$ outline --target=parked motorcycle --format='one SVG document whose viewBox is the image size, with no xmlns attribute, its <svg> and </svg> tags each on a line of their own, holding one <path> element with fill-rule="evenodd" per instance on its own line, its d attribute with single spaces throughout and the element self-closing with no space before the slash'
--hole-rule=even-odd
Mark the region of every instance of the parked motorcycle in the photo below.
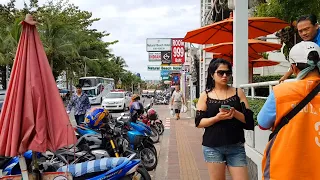
<svg viewBox="0 0 320 180">
<path fill-rule="evenodd" d="M 133 153 L 137 153 L 137 158 L 140 158 L 142 160 L 142 164 L 146 167 L 147 170 L 153 170 L 157 165 L 157 154 L 156 150 L 154 146 L 151 142 L 149 137 L 140 128 L 140 131 L 135 130 L 135 128 L 139 129 L 139 125 L 138 127 L 137 124 L 133 123 L 127 127 L 124 127 L 125 123 L 121 121 L 121 118 L 118 118 L 117 125 L 115 123 L 114 125 L 110 124 L 110 128 L 111 128 L 108 132 L 108 138 L 109 142 L 107 146 L 103 145 L 101 149 L 87 149 L 86 152 L 90 152 L 92 153 L 81 156 L 89 157 L 94 153 L 99 153 L 96 151 L 100 150 L 101 154 L 105 154 L 103 153 L 103 146 L 111 156 L 116 156 L 116 157 L 121 155 L 126 156 Z M 77 132 L 82 135 L 89 134 L 99 136 L 99 132 L 98 132 L 87 127 L 83 127 L 79 126 L 81 127 L 77 127 Z M 97 144 L 94 140 L 90 142 L 87 140 L 91 145 L 95 144 L 99 145 L 99 141 Z M 130 128 L 133 126 L 134 128 Z"/>
<path fill-rule="evenodd" d="M 159 117 L 157 113 L 154 109 L 150 109 L 152 108 L 152 105 L 150 104 L 148 104 L 145 109 L 145 111 L 147 115 L 142 115 L 140 119 L 146 124 L 150 124 L 155 127 L 159 135 L 162 135 L 164 131 L 164 126 L 162 120 L 159 119 L 158 117 Z"/>
<path fill-rule="evenodd" d="M 124 153 L 129 148 L 134 150 L 136 152 L 140 152 L 140 157 L 144 166 L 145 166 L 148 171 L 156 168 L 158 162 L 157 155 L 157 151 L 149 137 L 145 132 L 145 127 L 140 125 L 136 123 L 130 122 L 130 119 L 123 119 L 120 115 L 120 117 L 116 119 L 116 125 L 115 125 L 118 130 L 118 137 L 117 144 L 119 144 L 119 150 L 123 149 Z"/>
</svg>

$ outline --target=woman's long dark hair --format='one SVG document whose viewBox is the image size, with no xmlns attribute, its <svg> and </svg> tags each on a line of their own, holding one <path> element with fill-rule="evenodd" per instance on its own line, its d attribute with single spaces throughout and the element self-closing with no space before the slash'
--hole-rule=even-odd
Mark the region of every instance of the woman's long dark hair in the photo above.
<svg viewBox="0 0 320 180">
<path fill-rule="evenodd" d="M 220 58 L 216 58 L 218 59 L 212 59 L 209 65 L 207 73 L 206 87 L 206 91 L 208 92 L 212 90 L 215 86 L 215 82 L 213 78 L 212 77 L 212 76 L 221 64 L 226 65 L 227 65 L 229 70 L 232 71 L 232 66 L 230 62 Z"/>
</svg>

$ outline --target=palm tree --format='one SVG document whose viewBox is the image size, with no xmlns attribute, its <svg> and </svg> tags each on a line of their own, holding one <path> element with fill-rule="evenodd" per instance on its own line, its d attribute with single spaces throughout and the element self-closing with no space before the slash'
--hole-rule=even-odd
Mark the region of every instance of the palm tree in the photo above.
<svg viewBox="0 0 320 180">
<path fill-rule="evenodd" d="M 128 67 L 125 60 L 121 57 L 120 56 L 116 56 L 112 58 L 111 61 L 112 61 L 121 67 L 121 68 Z"/>
<path fill-rule="evenodd" d="M 6 81 L 8 77 L 6 72 L 7 68 L 12 66 L 18 42 L 20 37 L 21 31 L 21 26 L 19 25 L 20 21 L 18 18 L 14 23 L 6 27 L 6 30 L 2 33 L 0 35 L 0 64 L 1 84 L 3 89 L 6 89 L 7 85 L 7 81 Z"/>
</svg>

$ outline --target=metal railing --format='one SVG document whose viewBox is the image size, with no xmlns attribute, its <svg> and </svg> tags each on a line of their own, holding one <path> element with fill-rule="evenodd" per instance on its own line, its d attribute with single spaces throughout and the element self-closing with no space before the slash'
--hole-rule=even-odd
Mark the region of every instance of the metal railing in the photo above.
<svg viewBox="0 0 320 180">
<path fill-rule="evenodd" d="M 279 83 L 279 81 L 268 81 L 266 82 L 252 83 L 248 84 L 244 84 L 240 85 L 240 88 L 244 89 L 244 90 L 247 95 L 247 97 L 251 97 L 252 99 L 256 98 L 257 99 L 267 99 L 267 97 L 257 96 L 255 96 L 255 88 L 260 87 L 269 87 L 269 94 L 272 90 L 273 86 L 278 85 Z M 289 79 L 284 82 L 296 81 L 295 80 L 295 79 Z M 248 95 L 248 91 L 249 87 L 251 89 L 251 93 L 252 94 Z"/>
</svg>

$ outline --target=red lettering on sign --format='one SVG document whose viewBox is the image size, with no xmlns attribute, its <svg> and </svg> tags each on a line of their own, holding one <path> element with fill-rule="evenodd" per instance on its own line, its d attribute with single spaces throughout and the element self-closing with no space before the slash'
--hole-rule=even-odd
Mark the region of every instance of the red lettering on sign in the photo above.
<svg viewBox="0 0 320 180">
<path fill-rule="evenodd" d="M 149 54 L 149 59 L 154 60 L 161 60 L 161 54 Z"/>
<path fill-rule="evenodd" d="M 185 60 L 185 45 L 183 41 L 183 38 L 173 38 L 172 41 L 172 47 L 171 51 L 172 55 L 172 64 L 184 64 Z"/>
</svg>

